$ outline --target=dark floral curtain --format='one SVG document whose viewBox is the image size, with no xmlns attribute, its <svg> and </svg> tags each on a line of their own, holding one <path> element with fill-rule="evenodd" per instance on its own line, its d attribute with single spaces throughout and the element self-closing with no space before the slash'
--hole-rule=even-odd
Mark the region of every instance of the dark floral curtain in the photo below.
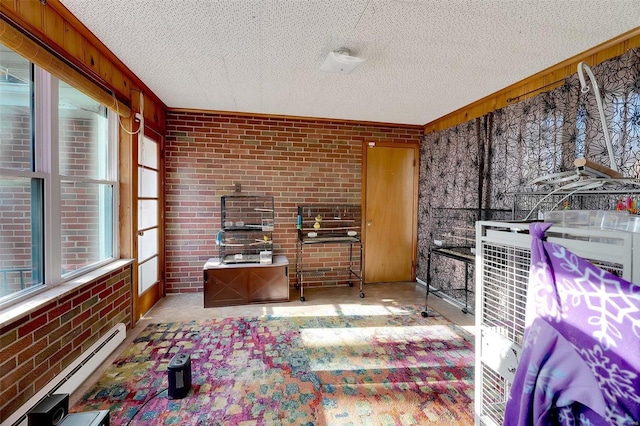
<svg viewBox="0 0 640 426">
<path fill-rule="evenodd" d="M 565 111 L 569 111 L 577 105 L 571 101 L 571 86 L 565 84 L 552 92 L 542 94 L 502 109 L 491 114 L 492 123 L 489 137 L 487 141 L 488 165 L 485 171 L 484 200 L 484 208 L 495 208 L 512 209 L 511 193 L 530 189 L 529 182 L 538 177 L 567 169 L 575 158 L 575 152 L 567 147 L 575 140 L 574 130 L 576 122 L 565 115 Z"/>
<path fill-rule="evenodd" d="M 452 227 L 469 222 L 470 214 L 474 219 L 479 205 L 479 172 L 481 168 L 483 131 L 485 131 L 485 118 L 480 118 L 440 132 L 426 135 L 421 146 L 420 161 L 418 232 L 418 259 L 417 278 L 424 282 L 437 281 L 440 288 L 451 289 L 451 297 L 464 298 L 464 291 L 454 289 L 460 286 L 460 280 L 464 281 L 465 265 L 447 258 L 434 258 L 428 266 L 429 250 L 435 240 L 445 239 L 442 234 L 450 231 Z"/>
<path fill-rule="evenodd" d="M 632 49 L 625 54 L 594 67 L 593 71 L 599 85 L 604 100 L 605 114 L 614 148 L 614 152 L 619 171 L 625 176 L 640 179 L 640 49 Z M 584 137 L 580 131 L 577 137 L 577 143 L 586 158 L 608 165 L 609 163 L 603 135 L 600 124 L 596 102 L 592 92 L 580 96 L 581 107 L 579 111 L 586 110 L 584 121 Z"/>
<path fill-rule="evenodd" d="M 460 288 L 464 279 L 460 266 L 431 264 L 431 269 L 427 264 L 429 250 L 436 236 L 451 225 L 439 216 L 454 216 L 455 211 L 445 209 L 475 209 L 482 219 L 505 219 L 505 212 L 514 209 L 514 193 L 545 190 L 545 186 L 532 186 L 531 181 L 539 177 L 575 169 L 573 162 L 579 156 L 606 166 L 610 164 L 596 99 L 592 89 L 583 94 L 577 73 L 566 79 L 562 85 L 552 90 L 513 104 L 482 117 L 446 130 L 425 136 L 421 149 L 419 201 L 419 225 L 417 278 L 436 288 L 445 290 Z M 602 96 L 606 120 L 613 145 L 618 170 L 626 177 L 640 178 L 640 49 L 632 49 L 622 55 L 591 68 L 598 84 Z"/>
<path fill-rule="evenodd" d="M 533 190 L 530 181 L 542 176 L 574 169 L 573 161 L 579 157 L 610 167 L 610 162 L 595 95 L 592 87 L 587 93 L 582 93 L 577 73 L 565 80 L 563 85 L 553 90 L 494 112 L 492 119 L 489 174 L 485 188 L 486 200 L 492 203 L 492 207 L 503 207 L 510 201 L 508 193 Z M 614 149 L 615 160 L 618 170 L 626 177 L 640 178 L 640 49 L 633 49 L 622 55 L 592 68 L 602 96 L 605 116 Z"/>
</svg>

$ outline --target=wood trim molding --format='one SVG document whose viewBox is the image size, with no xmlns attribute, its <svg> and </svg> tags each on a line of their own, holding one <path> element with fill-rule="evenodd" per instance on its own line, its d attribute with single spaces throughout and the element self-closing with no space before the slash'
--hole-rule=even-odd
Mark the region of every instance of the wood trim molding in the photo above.
<svg viewBox="0 0 640 426">
<path fill-rule="evenodd" d="M 16 29 L 53 54 L 59 59 L 104 90 L 115 95 L 117 99 L 135 111 L 144 111 L 146 124 L 164 132 L 166 106 L 155 93 L 151 90 L 122 62 L 58 0 L 0 0 L 0 15 Z M 139 104 L 138 92 L 144 93 L 144 109 Z"/>
<path fill-rule="evenodd" d="M 34 41 L 3 19 L 0 19 L 0 42 L 40 67 L 46 70 L 58 78 L 75 87 L 93 99 L 125 117 L 131 116 L 131 109 L 102 88 L 91 81 L 85 76 Z"/>
<path fill-rule="evenodd" d="M 218 110 L 192 109 L 186 108 L 167 108 L 167 113 L 171 112 L 180 113 L 197 113 L 227 116 L 234 116 L 254 118 L 277 119 L 287 119 L 301 121 L 308 121 L 330 123 L 335 124 L 358 125 L 362 125 L 380 127 L 387 127 L 419 130 L 423 129 L 423 125 L 381 122 L 353 120 L 329 118 L 301 116 L 283 115 L 279 115 L 259 113 L 241 112 Z"/>
<path fill-rule="evenodd" d="M 568 77 L 575 73 L 579 62 L 584 61 L 591 67 L 622 54 L 633 48 L 640 47 L 640 26 L 612 39 L 529 77 L 446 115 L 426 124 L 423 129 L 425 134 L 440 131 L 469 121 L 511 104 L 507 100 L 515 99 L 522 100 L 539 94 L 542 87 L 546 90 L 551 90 L 561 85 L 564 78 Z"/>
</svg>

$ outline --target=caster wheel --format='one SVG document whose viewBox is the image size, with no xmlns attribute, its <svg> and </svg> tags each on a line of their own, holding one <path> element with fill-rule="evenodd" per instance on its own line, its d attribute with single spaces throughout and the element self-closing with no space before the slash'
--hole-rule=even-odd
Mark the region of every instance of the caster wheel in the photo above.
<svg viewBox="0 0 640 426">
<path fill-rule="evenodd" d="M 427 311 L 422 311 L 421 314 L 422 317 L 424 318 L 428 317 L 428 315 Z"/>
<path fill-rule="evenodd" d="M 349 287 L 353 287 L 353 283 L 351 281 L 348 283 Z"/>
<path fill-rule="evenodd" d="M 360 292 L 360 298 L 364 298 L 365 296 L 366 295 L 362 292 Z"/>
<path fill-rule="evenodd" d="M 300 301 L 303 302 L 306 300 L 304 296 L 302 296 L 301 298 L 300 296 Z"/>
</svg>

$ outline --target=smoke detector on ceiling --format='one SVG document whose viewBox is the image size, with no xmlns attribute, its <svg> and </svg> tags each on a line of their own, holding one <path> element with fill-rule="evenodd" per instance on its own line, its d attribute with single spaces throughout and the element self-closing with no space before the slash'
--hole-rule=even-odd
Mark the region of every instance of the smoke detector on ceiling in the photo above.
<svg viewBox="0 0 640 426">
<path fill-rule="evenodd" d="M 350 55 L 350 50 L 346 48 L 340 48 L 340 49 L 330 52 L 322 64 L 319 70 L 326 72 L 349 74 L 359 65 L 365 61 L 365 59 L 360 58 Z"/>
</svg>

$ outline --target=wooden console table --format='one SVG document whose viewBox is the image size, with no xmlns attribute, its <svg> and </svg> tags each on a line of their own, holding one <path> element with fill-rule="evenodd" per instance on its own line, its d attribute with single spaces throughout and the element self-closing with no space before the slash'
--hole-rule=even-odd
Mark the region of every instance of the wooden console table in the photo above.
<svg viewBox="0 0 640 426">
<path fill-rule="evenodd" d="M 213 307 L 284 301 L 289 301 L 289 295 L 288 260 L 286 256 L 274 256 L 272 264 L 248 263 L 221 263 L 218 258 L 211 258 L 205 264 L 203 269 L 204 281 L 204 308 Z"/>
</svg>

